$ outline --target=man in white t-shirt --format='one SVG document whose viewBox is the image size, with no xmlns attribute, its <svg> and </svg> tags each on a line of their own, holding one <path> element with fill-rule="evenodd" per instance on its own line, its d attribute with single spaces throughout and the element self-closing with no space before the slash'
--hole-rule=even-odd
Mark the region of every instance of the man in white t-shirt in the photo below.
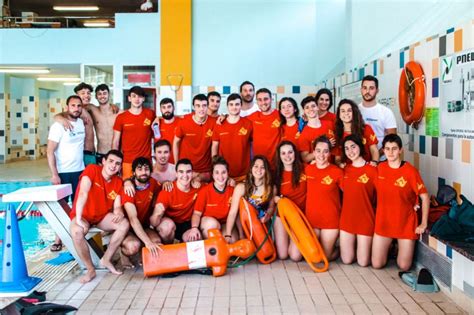
<svg viewBox="0 0 474 315">
<path fill-rule="evenodd" d="M 377 137 L 379 150 L 381 149 L 383 138 L 388 134 L 397 134 L 397 126 L 395 117 L 391 109 L 377 102 L 376 97 L 379 91 L 378 86 L 378 79 L 371 75 L 367 75 L 362 80 L 361 89 L 362 103 L 358 105 L 365 122 L 371 126 Z"/>
<path fill-rule="evenodd" d="M 246 117 L 259 110 L 258 106 L 254 101 L 255 92 L 255 88 L 253 83 L 249 81 L 244 81 L 240 86 L 240 95 L 242 99 L 242 105 L 240 113 L 241 118 L 242 117 Z"/>
<path fill-rule="evenodd" d="M 72 188 L 71 202 L 73 202 L 80 175 L 84 169 L 84 163 L 83 156 L 85 136 L 85 126 L 80 116 L 82 112 L 82 101 L 80 97 L 76 95 L 71 95 L 66 102 L 66 118 L 72 126 L 72 129 L 65 129 L 61 123 L 55 122 L 51 125 L 48 136 L 47 153 L 48 165 L 52 174 L 51 181 L 52 185 L 67 184 L 71 184 Z M 51 251 L 59 251 L 62 247 L 61 241 L 56 235 L 56 239 L 51 247 Z"/>
</svg>

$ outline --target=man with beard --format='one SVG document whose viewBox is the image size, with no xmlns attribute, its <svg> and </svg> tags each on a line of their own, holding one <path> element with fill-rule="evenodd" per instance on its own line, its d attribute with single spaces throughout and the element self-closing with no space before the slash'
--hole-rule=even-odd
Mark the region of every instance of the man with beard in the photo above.
<svg viewBox="0 0 474 315">
<path fill-rule="evenodd" d="M 207 96 L 203 94 L 199 94 L 193 97 L 193 113 L 185 115 L 176 128 L 176 133 L 173 144 L 173 152 L 175 160 L 186 158 L 191 160 L 194 169 L 193 178 L 201 182 L 207 182 L 210 180 L 211 162 L 211 149 L 213 130 L 216 122 L 216 118 L 208 116 L 207 112 L 208 106 Z"/>
<path fill-rule="evenodd" d="M 378 86 L 378 79 L 371 75 L 367 75 L 362 80 L 361 89 L 362 103 L 358 105 L 365 122 L 371 126 L 377 137 L 378 141 L 378 148 L 380 151 L 381 155 L 383 155 L 381 148 L 384 136 L 388 134 L 397 134 L 397 126 L 394 114 L 391 109 L 377 102 L 376 97 L 379 91 Z"/>
<path fill-rule="evenodd" d="M 150 217 L 152 213 L 156 198 L 160 190 L 160 186 L 155 179 L 151 178 L 151 172 L 152 166 L 150 160 L 144 157 L 137 157 L 132 164 L 133 177 L 132 181 L 135 189 L 135 195 L 131 197 L 122 191 L 121 195 L 122 203 L 131 226 L 131 229 L 121 245 L 122 261 L 122 267 L 129 268 L 135 267 L 131 263 L 130 258 L 138 253 L 143 245 L 148 248 L 153 256 L 158 256 L 160 249 L 159 245 L 161 241 L 156 230 L 150 228 Z"/>
<path fill-rule="evenodd" d="M 172 99 L 168 98 L 163 98 L 160 102 L 160 109 L 162 116 L 159 120 L 160 137 L 158 138 L 155 137 L 155 142 L 158 140 L 167 140 L 171 144 L 173 143 L 175 135 L 175 131 L 181 118 L 174 115 L 174 103 Z M 169 157 L 169 162 L 173 164 L 175 162 L 174 157 L 172 151 Z"/>
<path fill-rule="evenodd" d="M 47 152 L 48 165 L 52 174 L 51 183 L 54 185 L 70 183 L 72 186 L 72 200 L 73 200 L 79 177 L 84 168 L 83 153 L 85 134 L 85 129 L 84 124 L 80 116 L 82 112 L 82 102 L 80 97 L 76 95 L 68 96 L 66 111 L 68 120 L 74 128 L 71 130 L 65 130 L 61 124 L 57 122 L 53 123 L 50 128 L 48 137 Z"/>
<path fill-rule="evenodd" d="M 208 115 L 212 117 L 218 117 L 218 113 L 220 106 L 221 100 L 221 96 L 218 92 L 214 91 L 212 91 L 207 94 L 208 102 Z"/>
<path fill-rule="evenodd" d="M 246 117 L 259 110 L 258 106 L 254 101 L 255 92 L 255 88 L 253 83 L 249 81 L 244 81 L 240 86 L 240 95 L 242 99 L 242 106 L 240 114 L 241 117 Z"/>
</svg>

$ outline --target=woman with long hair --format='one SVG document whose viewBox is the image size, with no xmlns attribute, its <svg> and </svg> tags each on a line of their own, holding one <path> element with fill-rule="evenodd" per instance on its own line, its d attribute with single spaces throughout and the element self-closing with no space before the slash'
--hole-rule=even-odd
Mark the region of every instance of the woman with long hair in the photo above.
<svg viewBox="0 0 474 315">
<path fill-rule="evenodd" d="M 307 180 L 306 217 L 318 236 L 319 240 L 329 261 L 338 258 L 338 252 L 335 245 L 339 234 L 339 225 L 341 206 L 340 193 L 340 189 L 342 185 L 343 171 L 338 167 L 330 163 L 331 153 L 331 144 L 329 139 L 325 136 L 320 136 L 314 142 L 314 147 L 313 154 L 315 158 L 313 162 L 305 168 L 305 172 Z"/>
<path fill-rule="evenodd" d="M 208 239 L 208 229 L 221 229 L 225 231 L 225 223 L 230 209 L 231 199 L 234 189 L 229 183 L 229 166 L 226 160 L 220 156 L 213 157 L 212 172 L 212 177 L 213 181 L 200 189 L 194 207 L 194 211 L 191 220 L 191 229 L 190 240 Z M 235 240 L 238 236 L 235 228 L 232 232 Z M 201 239 L 201 233 L 203 237 Z"/>
<path fill-rule="evenodd" d="M 292 201 L 304 212 L 306 204 L 306 177 L 304 174 L 302 162 L 300 160 L 299 153 L 294 143 L 290 141 L 282 141 L 277 148 L 275 183 L 276 190 L 275 203 L 279 201 L 281 197 L 286 197 Z M 275 235 L 275 242 L 279 259 L 285 259 L 289 256 L 293 261 L 297 261 L 301 260 L 302 256 L 297 247 L 290 239 L 279 217 L 277 216 L 274 227 Z"/>
<path fill-rule="evenodd" d="M 287 140 L 293 142 L 296 146 L 301 132 L 304 127 L 305 123 L 303 119 L 299 115 L 299 109 L 296 102 L 293 98 L 289 97 L 283 97 L 279 102 L 278 106 L 279 108 L 281 118 L 282 130 L 282 141 Z"/>
<path fill-rule="evenodd" d="M 377 173 L 377 169 L 366 162 L 363 157 L 365 148 L 360 138 L 353 134 L 344 138 L 342 145 L 344 149 L 343 153 L 343 157 L 352 162 L 345 166 L 344 170 L 343 189 L 343 200 L 340 221 L 340 249 L 342 262 L 346 264 L 352 264 L 355 258 L 360 266 L 365 267 L 370 265 L 372 240 L 374 231 L 375 219 L 376 189 Z"/>
<path fill-rule="evenodd" d="M 273 199 L 274 191 L 269 163 L 265 157 L 257 154 L 252 160 L 250 166 L 245 182 L 237 184 L 234 190 L 232 197 L 231 205 L 229 213 L 227 217 L 225 235 L 226 239 L 231 238 L 233 243 L 236 240 L 232 238 L 232 231 L 234 227 L 239 209 L 240 198 L 244 198 L 255 207 L 258 213 L 258 217 L 262 223 L 267 223 L 272 216 L 275 210 L 275 204 Z"/>
<path fill-rule="evenodd" d="M 409 270 L 412 264 L 416 241 L 422 233 L 426 230 L 430 203 L 428 192 L 417 169 L 401 158 L 403 150 L 401 138 L 395 134 L 388 134 L 383 140 L 382 147 L 387 160 L 378 165 L 377 197 L 377 206 L 375 224 L 375 232 L 372 247 L 372 266 L 377 269 L 386 266 L 389 249 L 393 239 L 397 240 L 398 245 L 397 266 L 404 271 Z M 420 198 L 421 200 L 422 218 L 420 224 L 416 213 Z"/>
<path fill-rule="evenodd" d="M 335 128 L 336 148 L 337 146 L 335 161 L 338 165 L 344 166 L 343 162 L 350 162 L 350 160 L 342 161 L 342 155 L 343 149 L 342 144 L 345 137 L 352 134 L 361 139 L 364 146 L 364 153 L 363 158 L 373 166 L 377 166 L 380 155 L 377 147 L 378 141 L 376 136 L 369 124 L 365 124 L 358 106 L 354 101 L 348 99 L 344 99 L 339 102 L 337 110 Z"/>
<path fill-rule="evenodd" d="M 315 97 L 317 103 L 319 119 L 332 122 L 334 124 L 336 119 L 336 115 L 334 113 L 330 112 L 329 111 L 333 104 L 333 98 L 332 93 L 329 89 L 325 88 L 319 89 Z"/>
</svg>

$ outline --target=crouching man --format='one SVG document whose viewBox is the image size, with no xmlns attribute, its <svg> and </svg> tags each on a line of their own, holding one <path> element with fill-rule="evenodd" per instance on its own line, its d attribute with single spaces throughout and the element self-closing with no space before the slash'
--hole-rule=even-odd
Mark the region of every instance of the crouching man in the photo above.
<svg viewBox="0 0 474 315">
<path fill-rule="evenodd" d="M 122 244 L 122 263 L 123 267 L 128 268 L 134 267 L 129 258 L 138 253 L 143 245 L 148 248 L 152 255 L 158 256 L 160 249 L 161 240 L 156 231 L 150 228 L 150 217 L 152 213 L 156 198 L 160 190 L 160 186 L 155 179 L 151 178 L 152 166 L 150 160 L 144 157 L 138 157 L 133 161 L 132 166 L 133 177 L 130 179 L 133 183 L 135 192 L 133 198 L 124 192 L 121 193 L 122 203 L 131 226 L 131 229 Z"/>
<path fill-rule="evenodd" d="M 159 235 L 164 243 L 168 244 L 173 242 L 175 238 L 181 241 L 187 242 L 191 240 L 189 236 L 192 229 L 198 229 L 198 226 L 191 226 L 191 220 L 198 189 L 192 187 L 191 182 L 193 174 L 192 162 L 188 159 L 182 159 L 177 162 L 176 166 L 177 180 L 173 182 L 173 186 L 171 191 L 162 190 L 157 199 L 155 208 L 150 220 L 151 225 L 157 228 Z"/>
<path fill-rule="evenodd" d="M 124 216 L 121 204 L 120 192 L 122 188 L 122 179 L 116 175 L 120 171 L 123 157 L 122 153 L 116 150 L 110 150 L 104 157 L 102 161 L 102 166 L 92 164 L 87 166 L 80 177 L 78 188 L 70 215 L 71 219 L 70 231 L 72 236 L 75 248 L 80 258 L 87 268 L 86 274 L 79 281 L 85 283 L 91 281 L 96 275 L 95 269 L 92 261 L 85 237 L 91 226 L 96 226 L 105 231 L 113 232 L 108 247 L 100 261 L 100 263 L 112 273 L 118 275 L 122 273 L 115 268 L 112 262 L 112 257 L 123 241 L 129 229 L 129 222 Z"/>
</svg>

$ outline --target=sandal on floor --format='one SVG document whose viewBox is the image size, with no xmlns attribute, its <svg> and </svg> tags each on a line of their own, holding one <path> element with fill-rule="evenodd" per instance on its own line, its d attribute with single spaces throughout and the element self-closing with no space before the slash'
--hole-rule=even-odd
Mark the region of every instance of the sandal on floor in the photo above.
<svg viewBox="0 0 474 315">
<path fill-rule="evenodd" d="M 54 243 L 50 246 L 50 251 L 52 252 L 56 252 L 61 251 L 63 246 L 62 244 Z"/>
</svg>

